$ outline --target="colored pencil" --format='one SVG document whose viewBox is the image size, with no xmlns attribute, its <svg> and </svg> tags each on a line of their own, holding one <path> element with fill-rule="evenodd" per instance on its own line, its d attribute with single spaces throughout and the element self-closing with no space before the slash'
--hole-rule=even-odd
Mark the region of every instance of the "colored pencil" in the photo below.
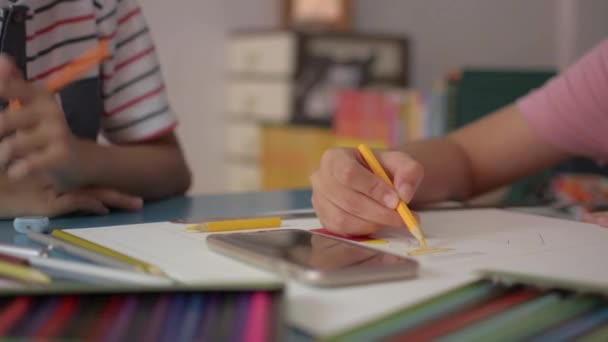
<svg viewBox="0 0 608 342">
<path fill-rule="evenodd" d="M 221 303 L 216 313 L 217 317 L 217 322 L 210 333 L 212 341 L 228 341 L 232 340 L 232 336 L 235 332 L 233 330 L 233 326 L 235 322 L 236 309 L 235 304 L 236 306 L 235 296 L 229 293 L 224 293 L 221 299 Z"/>
<path fill-rule="evenodd" d="M 0 261 L 17 265 L 25 266 L 29 266 L 29 264 L 28 260 L 24 258 L 11 255 L 0 252 Z"/>
<path fill-rule="evenodd" d="M 218 232 L 225 232 L 247 230 L 260 229 L 277 228 L 281 227 L 282 222 L 280 217 L 261 217 L 259 218 L 253 218 L 233 220 L 215 221 L 207 222 L 192 226 L 187 227 L 187 230 L 209 233 Z"/>
<path fill-rule="evenodd" d="M 33 301 L 31 297 L 22 296 L 13 298 L 7 305 L 0 308 L 0 336 L 6 336 L 13 327 L 19 323 L 21 319 L 25 316 L 32 305 Z"/>
<path fill-rule="evenodd" d="M 490 318 L 470 327 L 460 330 L 450 335 L 441 338 L 437 340 L 443 342 L 476 341 L 482 341 L 490 336 L 492 340 L 495 332 L 502 327 L 522 317 L 530 317 L 548 307 L 555 307 L 562 299 L 561 295 L 554 293 L 547 293 L 547 294 L 527 302 L 512 309 Z"/>
<path fill-rule="evenodd" d="M 163 323 L 166 318 L 169 306 L 171 302 L 170 295 L 162 295 L 157 301 L 149 319 L 146 329 L 143 333 L 143 341 L 152 341 L 156 340 L 160 333 L 163 326 Z"/>
<path fill-rule="evenodd" d="M 111 268 L 97 265 L 52 258 L 30 257 L 29 261 L 32 266 L 42 270 L 58 278 L 73 280 L 81 282 L 96 284 L 124 284 L 147 285 L 154 285 L 158 286 L 165 285 L 171 285 L 175 282 L 169 278 L 143 273 Z"/>
<path fill-rule="evenodd" d="M 54 93 L 60 90 L 68 84 L 72 82 L 82 74 L 99 64 L 109 56 L 109 50 L 107 40 L 101 40 L 99 44 L 93 48 L 84 52 L 83 54 L 66 65 L 46 82 L 46 88 L 50 93 Z M 9 111 L 15 111 L 21 109 L 21 103 L 17 100 L 9 100 Z"/>
<path fill-rule="evenodd" d="M 38 249 L 31 248 L 18 246 L 14 245 L 10 245 L 0 244 L 0 253 L 2 253 L 13 256 L 25 258 L 25 257 L 38 256 L 42 256 L 42 251 Z"/>
<path fill-rule="evenodd" d="M 62 335 L 62 338 L 68 341 L 71 341 L 83 339 L 96 323 L 99 317 L 99 314 L 106 303 L 108 296 L 106 295 L 94 295 L 88 296 L 80 296 L 82 303 L 79 308 L 78 312 L 74 314 L 74 318 L 70 323 L 66 330 Z"/>
<path fill-rule="evenodd" d="M 455 312 L 461 308 L 480 301 L 495 293 L 495 286 L 492 282 L 482 281 L 452 290 L 444 294 L 421 303 L 389 315 L 385 318 L 378 322 L 373 322 L 365 325 L 353 332 L 348 332 L 335 338 L 338 340 L 345 340 L 358 339 L 368 341 L 385 339 L 407 330 L 412 329 L 419 325 L 446 314 Z"/>
<path fill-rule="evenodd" d="M 508 341 L 516 341 L 527 340 L 552 327 L 577 317 L 592 310 L 597 307 L 597 299 L 587 296 L 585 297 L 576 295 L 565 299 L 561 302 L 544 308 L 529 316 L 522 316 L 507 323 L 492 332 L 491 337 L 499 340 Z"/>
<path fill-rule="evenodd" d="M 147 274 L 130 272 L 125 270 L 109 268 L 100 266 L 67 260 L 37 257 L 22 258 L 6 255 L 0 253 L 0 260 L 9 264 L 25 266 L 32 266 L 44 270 L 48 273 L 56 276 L 84 282 L 91 282 L 96 284 L 103 283 L 125 283 L 167 285 L 173 282 L 167 278 Z"/>
<path fill-rule="evenodd" d="M 46 321 L 42 325 L 38 327 L 37 331 L 33 333 L 34 340 L 50 340 L 59 338 L 60 332 L 73 316 L 72 316 L 77 309 L 79 304 L 79 299 L 75 296 L 66 296 L 58 300 L 58 304 L 48 316 Z"/>
<path fill-rule="evenodd" d="M 36 302 L 36 304 L 28 314 L 27 319 L 22 321 L 15 330 L 16 336 L 33 337 L 36 332 L 45 325 L 51 315 L 61 303 L 61 297 L 57 296 L 48 296 Z"/>
<path fill-rule="evenodd" d="M 116 317 L 123 307 L 125 301 L 124 296 L 118 295 L 112 295 L 99 314 L 98 319 L 87 333 L 85 340 L 90 341 L 99 341 L 106 335 L 107 331 L 111 328 L 114 321 Z"/>
<path fill-rule="evenodd" d="M 431 341 L 439 337 L 462 328 L 506 310 L 512 307 L 527 301 L 538 295 L 540 291 L 533 289 L 523 289 L 498 297 L 480 305 L 462 311 L 455 315 L 451 315 L 447 317 L 416 328 L 415 330 L 398 335 L 392 338 L 393 341 L 408 340 L 421 342 L 426 341 Z"/>
<path fill-rule="evenodd" d="M 271 299 L 269 294 L 265 292 L 257 292 L 252 295 L 250 308 L 245 329 L 245 336 L 244 341 L 249 342 L 267 342 L 270 336 L 269 330 L 270 324 L 268 317 L 271 312 Z"/>
<path fill-rule="evenodd" d="M 176 328 L 181 320 L 184 313 L 184 309 L 186 305 L 186 298 L 184 294 L 171 295 L 171 302 L 169 306 L 167 315 L 164 321 L 162 329 L 159 336 L 159 341 L 164 341 L 171 342 L 175 340 L 175 336 L 178 332 Z"/>
<path fill-rule="evenodd" d="M 131 318 L 136 310 L 138 303 L 137 297 L 134 295 L 128 295 L 125 299 L 124 303 L 122 307 L 118 313 L 113 323 L 109 329 L 104 339 L 106 341 L 120 341 L 124 340 L 124 337 L 128 330 L 129 326 L 131 322 Z"/>
<path fill-rule="evenodd" d="M 49 92 L 54 93 L 60 90 L 68 84 L 72 82 L 83 73 L 103 62 L 110 54 L 107 40 L 101 40 L 98 45 L 91 49 L 86 51 L 80 56 L 72 61 L 63 68 L 46 82 L 46 87 Z"/>
<path fill-rule="evenodd" d="M 531 342 L 548 342 L 571 341 L 603 325 L 608 324 L 608 308 L 604 307 L 603 309 L 599 309 L 572 321 L 562 325 L 543 334 L 534 338 Z"/>
<path fill-rule="evenodd" d="M 608 341 L 608 324 L 604 324 L 603 326 L 582 337 L 577 341 L 581 342 L 603 342 Z"/>
<path fill-rule="evenodd" d="M 243 341 L 245 337 L 245 331 L 251 298 L 251 293 L 240 293 L 239 297 L 236 305 L 238 305 L 237 322 L 237 326 L 235 330 L 236 336 L 233 337 L 232 342 L 238 342 Z"/>
<path fill-rule="evenodd" d="M 427 248 L 427 244 L 423 234 L 420 228 L 417 220 L 403 200 L 400 200 L 396 209 L 406 226 L 413 236 L 419 241 L 423 248 Z M 379 177 L 392 188 L 394 188 L 393 183 L 382 166 L 379 162 L 370 148 L 364 144 L 358 145 L 358 150 L 374 174 Z"/>
<path fill-rule="evenodd" d="M 99 254 L 114 258 L 123 262 L 128 263 L 140 268 L 145 271 L 154 275 L 165 276 L 165 273 L 157 267 L 146 262 L 111 249 L 76 236 L 63 230 L 56 229 L 52 231 L 52 235 L 56 238 Z"/>
<path fill-rule="evenodd" d="M 59 250 L 71 255 L 81 258 L 100 265 L 128 270 L 144 271 L 139 267 L 134 265 L 117 259 L 93 252 L 89 250 L 53 237 L 49 235 L 33 232 L 27 234 L 28 239 L 39 244 L 43 245 L 52 250 Z"/>
<path fill-rule="evenodd" d="M 23 266 L 3 261 L 0 261 L 0 277 L 2 277 L 26 283 L 39 284 L 47 284 L 51 282 L 51 279 L 45 274 L 39 271 Z"/>
<path fill-rule="evenodd" d="M 194 340 L 198 330 L 202 315 L 204 306 L 204 296 L 201 294 L 191 294 L 188 299 L 188 305 L 182 321 L 181 326 L 177 331 L 178 335 L 177 341 L 186 342 L 192 341 Z"/>
<path fill-rule="evenodd" d="M 148 324 L 153 314 L 155 305 L 161 297 L 161 294 L 146 293 L 137 295 L 138 301 L 137 308 L 130 320 L 127 334 L 123 340 L 130 341 L 134 341 L 142 339 L 142 337 L 147 330 Z"/>
<path fill-rule="evenodd" d="M 211 334 L 212 329 L 214 328 L 218 321 L 216 313 L 221 304 L 221 295 L 218 293 L 212 293 L 207 296 L 207 301 L 205 306 L 204 311 L 200 325 L 199 335 L 197 336 L 196 340 L 201 340 L 205 341 L 210 340 Z"/>
<path fill-rule="evenodd" d="M 172 341 L 213 340 L 207 337 L 217 337 L 224 341 L 264 341 L 276 339 L 275 303 L 273 295 L 265 291 L 243 292 L 204 291 L 206 292 L 188 292 L 105 294 L 38 295 L 15 297 L 0 297 L 0 335 L 3 339 L 46 340 L 102 340 L 107 341 L 134 340 Z"/>
</svg>

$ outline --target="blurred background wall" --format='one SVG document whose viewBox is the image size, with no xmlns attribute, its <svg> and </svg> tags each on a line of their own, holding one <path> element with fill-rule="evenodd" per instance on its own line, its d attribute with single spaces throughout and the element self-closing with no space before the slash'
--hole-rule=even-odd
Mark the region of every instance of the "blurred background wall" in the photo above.
<svg viewBox="0 0 608 342">
<path fill-rule="evenodd" d="M 422 89 L 429 88 L 435 78 L 455 67 L 469 66 L 510 67 L 544 67 L 551 68 L 564 65 L 608 35 L 608 1 L 602 0 L 461 0 L 455 1 L 433 0 L 355 0 L 354 28 L 361 31 L 403 34 L 411 41 L 411 85 Z M 228 35 L 232 30 L 276 27 L 278 19 L 278 0 L 183 0 L 177 1 L 155 0 L 140 0 L 154 36 L 167 84 L 171 102 L 181 121 L 178 133 L 195 176 L 192 193 L 225 191 L 229 182 L 222 163 L 225 146 L 225 125 L 223 109 L 225 105 L 225 46 Z"/>
</svg>

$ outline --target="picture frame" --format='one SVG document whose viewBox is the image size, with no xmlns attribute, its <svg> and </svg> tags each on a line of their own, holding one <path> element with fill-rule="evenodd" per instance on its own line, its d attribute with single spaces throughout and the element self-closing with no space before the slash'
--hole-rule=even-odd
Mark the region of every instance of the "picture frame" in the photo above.
<svg viewBox="0 0 608 342">
<path fill-rule="evenodd" d="M 352 20 L 353 4 L 352 0 L 281 0 L 281 28 L 286 29 L 313 30 L 338 31 L 343 32 L 352 30 Z"/>
</svg>

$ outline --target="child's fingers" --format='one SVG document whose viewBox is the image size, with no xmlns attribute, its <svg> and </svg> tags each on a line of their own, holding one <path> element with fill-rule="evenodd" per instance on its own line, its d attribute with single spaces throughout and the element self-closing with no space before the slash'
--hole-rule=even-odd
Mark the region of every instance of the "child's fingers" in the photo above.
<svg viewBox="0 0 608 342">
<path fill-rule="evenodd" d="M 43 90 L 27 85 L 31 88 L 27 91 L 32 100 L 25 105 L 21 106 L 19 110 L 8 110 L 0 114 L 0 137 L 8 135 L 15 131 L 32 127 L 44 123 L 44 129 L 50 130 L 59 125 L 51 125 L 52 122 L 65 126 L 65 117 L 63 112 L 53 96 L 53 95 Z M 0 93 L 0 98 L 4 97 Z"/>
<path fill-rule="evenodd" d="M 45 131 L 41 129 L 37 130 L 20 131 L 0 141 L 0 166 L 4 166 L 9 165 L 6 171 L 9 178 L 15 180 L 20 180 L 30 175 L 45 171 L 51 161 L 57 160 L 52 157 L 53 146 L 49 146 L 50 142 Z"/>
<path fill-rule="evenodd" d="M 11 179 L 16 181 L 21 180 L 33 174 L 46 172 L 53 169 L 54 166 L 66 159 L 66 152 L 62 152 L 63 148 L 55 146 L 49 146 L 51 147 L 34 150 L 30 150 L 28 154 L 23 154 L 15 159 L 9 160 L 8 168 L 6 170 L 7 176 Z M 1 148 L 0 153 L 2 153 Z"/>
<path fill-rule="evenodd" d="M 6 137 L 0 141 L 0 165 L 6 165 L 17 159 L 38 151 L 44 148 L 48 143 L 48 139 L 42 130 L 24 130 L 23 131 L 19 131 L 12 135 Z"/>
<path fill-rule="evenodd" d="M 395 191 L 379 177 L 375 175 L 362 164 L 356 157 L 357 152 L 353 150 L 336 149 L 332 149 L 325 152 L 323 155 L 320 167 L 320 177 L 326 180 L 326 183 L 337 183 L 350 188 L 369 197 L 379 203 L 390 209 L 395 209 L 399 201 L 399 197 Z"/>
<path fill-rule="evenodd" d="M 401 199 L 408 203 L 411 201 L 424 176 L 424 170 L 421 164 L 416 161 L 406 154 L 398 151 L 388 151 L 384 152 L 378 153 L 378 158 L 389 174 L 392 174 L 394 185 Z"/>
<path fill-rule="evenodd" d="M 0 57 L 0 98 L 7 99 L 5 100 L 16 99 L 25 102 L 29 101 L 33 95 L 32 92 L 34 88 L 31 84 L 24 80 L 11 58 L 3 54 Z"/>
<path fill-rule="evenodd" d="M 32 108 L 28 107 L 18 111 L 6 111 L 0 114 L 0 138 L 11 134 L 17 130 L 24 129 L 28 129 L 34 126 L 40 122 L 41 118 L 39 114 Z"/>
<path fill-rule="evenodd" d="M 368 235 L 376 232 L 382 226 L 365 220 L 348 213 L 333 203 L 320 193 L 314 193 L 312 199 L 313 205 L 319 217 L 321 217 L 325 228 L 335 233 L 343 235 Z"/>
<path fill-rule="evenodd" d="M 24 178 L 31 174 L 53 170 L 58 165 L 69 159 L 69 147 L 64 144 L 51 144 L 51 145 L 38 151 L 33 151 L 10 164 L 7 170 L 7 173 L 10 179 L 19 180 Z"/>
<path fill-rule="evenodd" d="M 61 163 L 67 159 L 69 153 L 66 146 L 56 144 L 35 152 L 32 152 L 10 164 L 7 170 L 7 174 L 10 179 L 16 180 L 20 180 L 30 175 L 51 170 L 57 165 Z"/>
<path fill-rule="evenodd" d="M 135 211 L 140 210 L 143 206 L 143 201 L 141 197 L 135 196 L 121 192 L 117 190 L 106 188 L 94 188 L 92 189 L 83 190 L 85 193 L 103 202 L 106 206 L 116 208 Z"/>
<path fill-rule="evenodd" d="M 10 179 L 17 180 L 21 180 L 25 178 L 29 175 L 35 173 L 28 159 L 18 159 L 9 165 L 7 170 L 7 174 Z"/>
<path fill-rule="evenodd" d="M 390 209 L 384 206 L 362 193 L 356 191 L 349 187 L 345 186 L 338 182 L 327 181 L 318 173 L 314 173 L 311 177 L 311 183 L 316 192 L 323 196 L 346 212 L 361 219 L 383 226 L 390 226 L 395 227 L 404 225 L 394 209 Z"/>
<path fill-rule="evenodd" d="M 77 193 L 67 193 L 57 197 L 53 202 L 50 209 L 51 211 L 50 216 L 54 216 L 66 214 L 78 211 L 92 213 L 100 215 L 104 215 L 109 213 L 109 209 L 100 201 L 92 197 Z"/>
</svg>

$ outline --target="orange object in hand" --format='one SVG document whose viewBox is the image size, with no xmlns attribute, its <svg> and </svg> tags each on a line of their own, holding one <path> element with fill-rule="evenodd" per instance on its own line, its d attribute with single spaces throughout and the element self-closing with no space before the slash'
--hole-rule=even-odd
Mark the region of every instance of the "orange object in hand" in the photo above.
<svg viewBox="0 0 608 342">
<path fill-rule="evenodd" d="M 46 84 L 46 88 L 50 93 L 54 93 L 60 90 L 68 84 L 72 82 L 81 75 L 95 66 L 99 64 L 109 56 L 109 49 L 107 40 L 101 40 L 97 46 L 87 51 L 64 67 L 54 76 L 49 79 Z M 9 100 L 9 111 L 15 111 L 20 109 L 22 104 L 17 100 Z"/>
</svg>

